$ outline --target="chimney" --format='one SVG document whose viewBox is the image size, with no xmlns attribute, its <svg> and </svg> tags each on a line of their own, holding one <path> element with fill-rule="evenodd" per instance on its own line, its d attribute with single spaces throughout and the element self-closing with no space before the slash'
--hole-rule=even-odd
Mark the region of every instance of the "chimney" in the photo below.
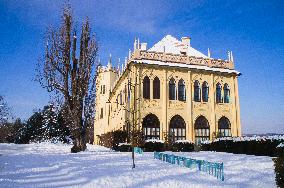
<svg viewBox="0 0 284 188">
<path fill-rule="evenodd" d="M 146 51 L 147 49 L 147 43 L 141 43 L 141 49 L 139 50 L 143 50 Z"/>
<path fill-rule="evenodd" d="M 182 43 L 186 46 L 190 46 L 190 42 L 191 38 L 189 37 L 182 37 L 181 39 Z"/>
</svg>

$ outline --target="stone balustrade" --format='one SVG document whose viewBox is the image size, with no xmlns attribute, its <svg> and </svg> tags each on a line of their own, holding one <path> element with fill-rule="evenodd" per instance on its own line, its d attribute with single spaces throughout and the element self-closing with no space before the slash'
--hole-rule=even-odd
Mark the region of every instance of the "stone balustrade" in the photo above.
<svg viewBox="0 0 284 188">
<path fill-rule="evenodd" d="M 159 52 L 144 51 L 136 49 L 131 55 L 131 59 L 134 60 L 153 60 L 166 62 L 173 63 L 179 63 L 193 65 L 199 65 L 211 67 L 220 68 L 230 69 L 234 69 L 234 63 L 231 61 L 224 60 L 218 59 L 206 58 L 190 56 L 174 54 Z"/>
</svg>

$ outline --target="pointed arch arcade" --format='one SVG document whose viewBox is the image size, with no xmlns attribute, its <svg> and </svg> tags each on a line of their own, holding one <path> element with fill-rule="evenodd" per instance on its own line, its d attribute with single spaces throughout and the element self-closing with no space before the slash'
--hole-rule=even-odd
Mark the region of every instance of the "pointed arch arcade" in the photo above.
<svg viewBox="0 0 284 188">
<path fill-rule="evenodd" d="M 202 115 L 200 116 L 196 119 L 194 124 L 195 134 L 195 142 L 196 144 L 200 144 L 201 141 L 209 140 L 210 138 L 210 128 L 208 120 L 203 116 Z"/>
<path fill-rule="evenodd" d="M 144 138 L 145 140 L 150 139 L 160 139 L 160 122 L 157 116 L 153 114 L 147 114 L 143 119 L 142 123 L 142 127 Z"/>
<path fill-rule="evenodd" d="M 229 137 L 233 136 L 231 134 L 231 124 L 228 118 L 224 116 L 223 116 L 219 119 L 218 124 L 218 136 L 223 137 Z"/>
<path fill-rule="evenodd" d="M 171 118 L 170 123 L 169 130 L 171 135 L 173 135 L 173 141 L 180 140 L 186 140 L 186 125 L 184 120 L 180 115 L 176 115 Z"/>
</svg>

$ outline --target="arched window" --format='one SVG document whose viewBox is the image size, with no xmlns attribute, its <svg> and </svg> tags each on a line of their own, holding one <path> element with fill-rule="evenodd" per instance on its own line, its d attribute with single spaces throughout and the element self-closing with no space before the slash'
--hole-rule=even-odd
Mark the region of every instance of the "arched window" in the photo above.
<svg viewBox="0 0 284 188">
<path fill-rule="evenodd" d="M 176 89 L 175 82 L 174 78 L 171 78 L 169 82 L 169 100 L 176 100 Z"/>
<path fill-rule="evenodd" d="M 196 80 L 194 83 L 194 101 L 196 102 L 200 102 L 200 85 L 198 81 Z"/>
<path fill-rule="evenodd" d="M 153 83 L 153 99 L 160 99 L 160 81 L 158 77 L 155 77 Z"/>
<path fill-rule="evenodd" d="M 150 99 L 150 80 L 148 76 L 145 76 L 143 80 L 143 98 L 148 99 Z"/>
<path fill-rule="evenodd" d="M 229 119 L 223 116 L 223 117 L 220 118 L 218 122 L 218 136 L 221 137 L 231 137 L 231 125 Z"/>
<path fill-rule="evenodd" d="M 218 103 L 222 103 L 222 87 L 220 83 L 217 83 L 216 86 L 216 102 Z"/>
<path fill-rule="evenodd" d="M 120 92 L 120 105 L 124 104 L 123 103 L 123 101 L 122 98 L 123 100 L 122 92 Z"/>
<path fill-rule="evenodd" d="M 150 139 L 160 139 L 160 124 L 159 120 L 157 116 L 153 114 L 148 114 L 148 115 L 144 117 L 142 124 L 143 133 L 144 137 L 145 140 Z"/>
<path fill-rule="evenodd" d="M 119 95 L 117 95 L 116 100 L 117 107 L 118 109 L 119 101 Z"/>
<path fill-rule="evenodd" d="M 173 137 L 173 141 L 180 140 L 185 140 L 186 138 L 186 125 L 184 120 L 181 116 L 177 115 L 175 115 L 170 121 L 170 133 Z"/>
<path fill-rule="evenodd" d="M 226 82 L 224 85 L 224 103 L 229 103 L 230 97 L 230 89 L 228 84 Z"/>
<path fill-rule="evenodd" d="M 186 99 L 185 84 L 184 80 L 182 79 L 180 79 L 178 83 L 178 100 L 183 101 L 187 100 Z"/>
<path fill-rule="evenodd" d="M 203 82 L 202 87 L 202 101 L 204 102 L 208 102 L 209 88 L 209 87 L 207 82 Z"/>
<path fill-rule="evenodd" d="M 124 94 L 125 98 L 124 99 L 126 104 L 127 102 L 127 85 L 125 85 L 124 92 Z"/>
<path fill-rule="evenodd" d="M 211 139 L 210 138 L 210 133 L 209 124 L 207 120 L 204 116 L 199 116 L 196 120 L 194 125 L 195 133 L 195 142 L 196 144 L 200 144 L 201 142 L 202 141 Z"/>
</svg>

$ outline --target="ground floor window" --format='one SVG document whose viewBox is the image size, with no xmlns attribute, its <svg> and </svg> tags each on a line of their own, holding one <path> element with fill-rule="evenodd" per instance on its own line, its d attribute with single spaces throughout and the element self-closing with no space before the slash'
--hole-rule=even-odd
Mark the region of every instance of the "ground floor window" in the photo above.
<svg viewBox="0 0 284 188">
<path fill-rule="evenodd" d="M 186 125 L 184 120 L 181 116 L 177 115 L 173 117 L 170 122 L 170 133 L 173 137 L 173 141 L 180 140 L 185 140 L 186 138 Z"/>
<path fill-rule="evenodd" d="M 223 116 L 223 117 L 220 118 L 218 122 L 218 136 L 221 137 L 229 137 L 233 136 L 231 134 L 231 125 L 229 119 Z"/>
<path fill-rule="evenodd" d="M 204 116 L 199 116 L 196 120 L 194 125 L 195 133 L 195 143 L 200 145 L 201 141 L 210 140 L 210 133 L 209 124 L 207 120 Z"/>
<path fill-rule="evenodd" d="M 143 135 L 145 140 L 152 139 L 160 139 L 160 124 L 159 120 L 157 116 L 153 114 L 148 114 L 148 115 L 144 117 L 142 124 Z"/>
<path fill-rule="evenodd" d="M 205 129 L 195 129 L 195 142 L 196 144 L 200 144 L 202 140 L 203 141 L 211 139 L 210 138 L 210 133 L 209 128 Z"/>
</svg>

